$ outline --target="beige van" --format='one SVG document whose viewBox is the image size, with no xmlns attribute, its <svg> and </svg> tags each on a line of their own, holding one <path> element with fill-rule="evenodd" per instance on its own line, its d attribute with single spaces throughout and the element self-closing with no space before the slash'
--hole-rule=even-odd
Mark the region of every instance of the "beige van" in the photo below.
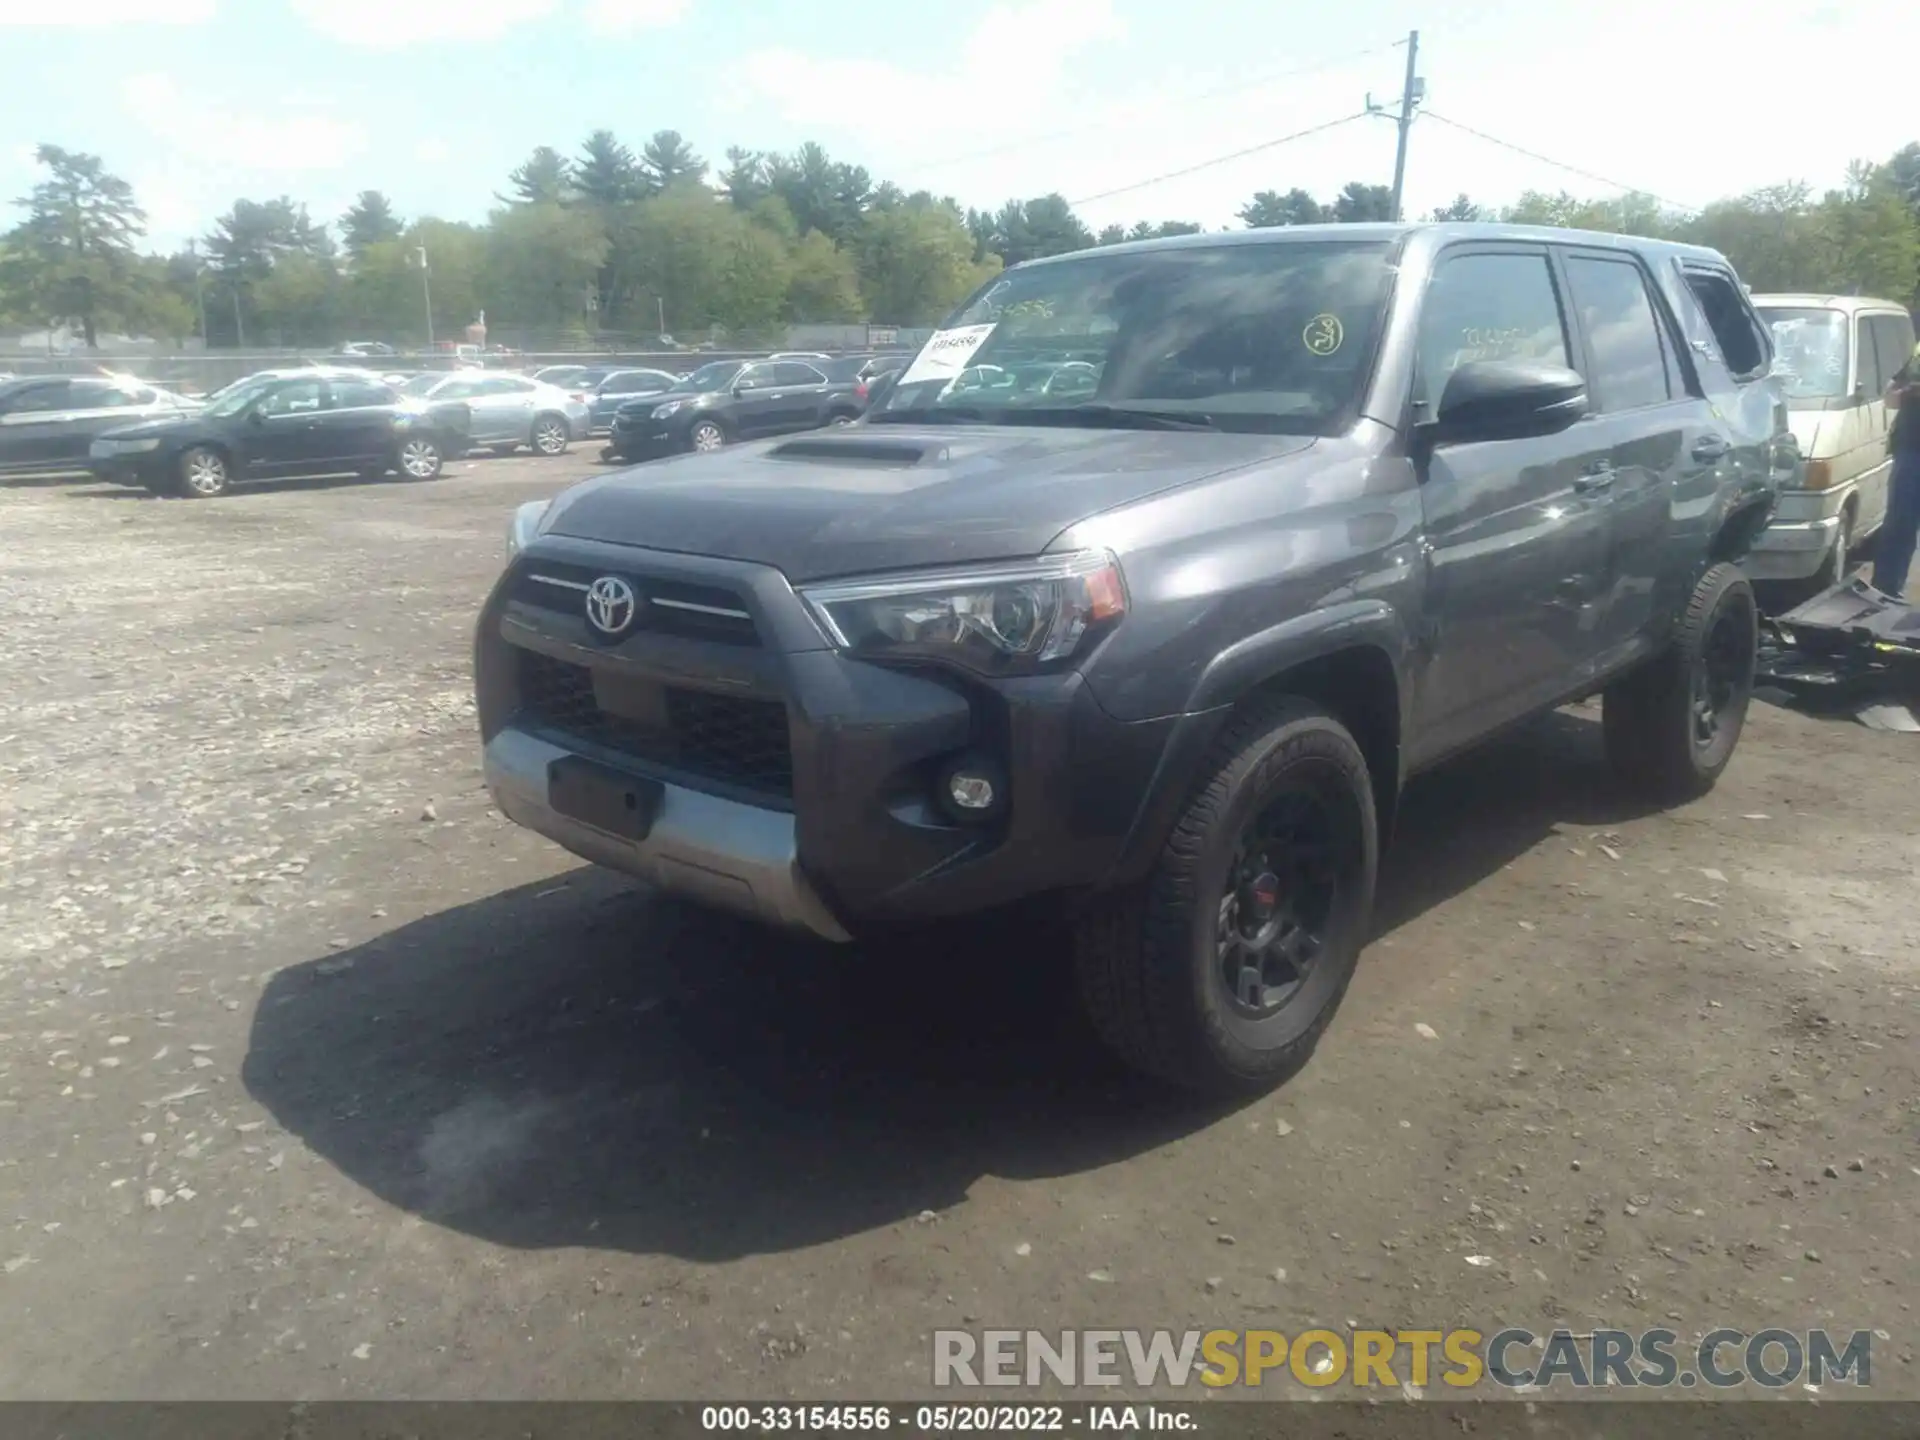
<svg viewBox="0 0 1920 1440">
<path fill-rule="evenodd" d="M 1879 529 L 1886 515 L 1891 464 L 1887 441 L 1890 418 L 1881 396 L 1889 379 L 1915 352 L 1915 329 L 1907 309 L 1898 302 L 1860 297 L 1795 294 L 1755 295 L 1751 303 L 1771 330 L 1776 356 L 1773 374 L 1784 390 L 1793 434 L 1806 463 L 1800 487 L 1782 491 L 1773 523 L 1757 542 L 1745 568 L 1754 580 L 1789 582 L 1808 590 L 1823 589 L 1845 578 L 1848 554 Z"/>
</svg>

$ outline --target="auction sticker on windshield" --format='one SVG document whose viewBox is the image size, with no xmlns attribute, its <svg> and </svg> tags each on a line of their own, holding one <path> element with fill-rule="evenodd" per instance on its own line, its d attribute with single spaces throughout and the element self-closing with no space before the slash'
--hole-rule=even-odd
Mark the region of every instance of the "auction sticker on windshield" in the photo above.
<svg viewBox="0 0 1920 1440">
<path fill-rule="evenodd" d="M 935 332 L 898 382 L 900 387 L 933 380 L 951 380 L 960 374 L 969 358 L 984 342 L 996 327 L 996 323 L 985 323 Z"/>
</svg>

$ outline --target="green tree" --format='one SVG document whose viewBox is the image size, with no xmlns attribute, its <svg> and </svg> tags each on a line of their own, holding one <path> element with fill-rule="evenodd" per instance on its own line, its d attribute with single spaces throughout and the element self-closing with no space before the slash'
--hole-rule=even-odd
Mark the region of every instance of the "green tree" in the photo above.
<svg viewBox="0 0 1920 1440">
<path fill-rule="evenodd" d="M 1446 206 L 1435 207 L 1430 214 L 1430 219 L 1435 222 L 1450 222 L 1477 221 L 1486 218 L 1486 213 L 1463 192 Z"/>
<path fill-rule="evenodd" d="M 1920 224 L 1885 168 L 1858 163 L 1851 168 L 1845 188 L 1826 194 L 1812 218 L 1818 238 L 1814 264 L 1825 287 L 1846 293 L 1889 297 L 1909 303 L 1920 289 Z"/>
<path fill-rule="evenodd" d="M 975 260 L 975 240 L 962 216 L 949 205 L 934 205 L 896 207 L 867 216 L 860 241 L 859 258 L 868 315 L 872 320 L 901 325 L 935 324 L 1001 266 L 998 255 Z"/>
<path fill-rule="evenodd" d="M 844 243 L 855 233 L 872 194 L 872 180 L 865 168 L 833 161 L 823 147 L 810 141 L 789 156 L 766 156 L 761 167 L 769 190 L 784 202 L 803 233 L 816 230 L 838 243 Z"/>
<path fill-rule="evenodd" d="M 762 153 L 735 146 L 726 150 L 727 166 L 720 172 L 720 185 L 727 197 L 737 208 L 748 209 L 773 195 L 768 179 L 766 158 Z"/>
<path fill-rule="evenodd" d="M 1073 213 L 1064 198 L 1056 193 L 1026 201 L 1010 200 L 993 215 L 985 246 L 1010 266 L 1035 258 L 1072 252 L 1095 244 L 1094 234 Z"/>
<path fill-rule="evenodd" d="M 655 133 L 644 146 L 638 164 L 650 189 L 656 193 L 683 183 L 704 181 L 708 166 L 678 131 L 662 130 Z"/>
<path fill-rule="evenodd" d="M 600 129 L 591 133 L 583 144 L 581 155 L 573 166 L 573 186 L 583 200 L 604 207 L 612 207 L 636 201 L 647 193 L 646 180 L 633 153 L 608 130 Z"/>
<path fill-rule="evenodd" d="M 1258 191 L 1237 214 L 1247 228 L 1264 228 L 1321 223 L 1329 217 L 1317 200 L 1303 189 L 1295 188 L 1283 194 L 1274 190 Z"/>
<path fill-rule="evenodd" d="M 1390 186 L 1351 181 L 1346 184 L 1331 206 L 1328 218 L 1338 223 L 1360 223 L 1390 221 L 1394 219 L 1393 194 Z"/>
<path fill-rule="evenodd" d="M 786 318 L 801 322 L 853 322 L 863 317 L 858 272 L 853 258 L 818 231 L 807 234 L 792 247 L 786 303 Z"/>
<path fill-rule="evenodd" d="M 607 239 L 598 217 L 580 209 L 551 202 L 512 206 L 494 213 L 487 231 L 485 285 L 490 319 L 537 329 L 585 333 L 593 290 L 607 251 Z"/>
<path fill-rule="evenodd" d="M 561 204 L 571 197 L 573 186 L 573 176 L 571 164 L 556 150 L 548 146 L 540 146 L 535 149 L 524 162 L 509 174 L 509 184 L 512 194 L 504 199 L 509 203 L 532 204 Z"/>
<path fill-rule="evenodd" d="M 4 269 L 0 269 L 0 288 L 12 292 L 11 306 L 45 324 L 77 323 L 89 349 L 98 349 L 98 331 L 107 324 L 132 324 L 148 298 L 134 243 L 144 235 L 145 217 L 128 182 L 107 171 L 100 157 L 43 143 L 35 151 L 36 162 L 48 173 L 19 203 L 28 217 L 6 237 Z"/>
<path fill-rule="evenodd" d="M 333 247 L 324 227 L 313 224 L 304 206 L 283 195 L 267 202 L 239 199 L 204 240 L 210 263 L 209 286 L 221 294 L 208 296 L 209 320 L 217 334 L 224 331 L 234 344 L 272 340 L 292 346 L 330 341 L 332 286 L 322 286 L 315 276 L 333 271 Z M 294 262 L 294 271 L 282 284 L 268 288 L 269 306 L 263 309 L 258 296 L 279 268 Z M 296 297 L 304 297 L 316 307 L 307 313 L 294 308 Z M 273 335 L 262 333 L 262 322 L 271 320 Z"/>
<path fill-rule="evenodd" d="M 403 231 L 403 227 L 388 198 L 378 190 L 362 191 L 340 222 L 343 246 L 348 255 L 358 259 L 371 244 L 398 239 Z"/>
</svg>

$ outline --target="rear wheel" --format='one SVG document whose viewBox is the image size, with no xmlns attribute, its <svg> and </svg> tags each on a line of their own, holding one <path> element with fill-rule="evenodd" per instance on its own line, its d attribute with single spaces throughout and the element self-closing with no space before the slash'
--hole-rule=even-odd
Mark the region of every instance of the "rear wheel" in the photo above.
<svg viewBox="0 0 1920 1440">
<path fill-rule="evenodd" d="M 1668 651 L 1607 688 L 1603 702 L 1603 730 L 1609 761 L 1621 779 L 1650 795 L 1672 802 L 1693 798 L 1711 789 L 1729 763 L 1741 733 L 1753 690 L 1758 640 L 1758 610 L 1752 586 L 1736 566 L 1721 563 L 1710 568 L 1698 584 Z"/>
<path fill-rule="evenodd" d="M 212 498 L 225 493 L 231 484 L 228 461 L 222 453 L 209 447 L 193 447 L 183 454 L 179 463 L 179 493 L 189 498 Z"/>
<path fill-rule="evenodd" d="M 404 440 L 397 451 L 397 467 L 407 478 L 415 480 L 429 480 L 439 477 L 444 465 L 444 454 L 438 442 L 422 436 L 415 436 Z"/>
<path fill-rule="evenodd" d="M 1370 915 L 1378 855 L 1377 823 L 1369 771 L 1354 738 L 1336 718 L 1308 701 L 1283 697 L 1249 710 L 1230 724 L 1151 874 L 1134 889 L 1096 900 L 1076 924 L 1076 968 L 1083 1005 L 1098 1034 L 1131 1066 L 1186 1088 L 1210 1094 L 1243 1094 L 1271 1088 L 1304 1065 L 1336 1010 L 1354 972 Z"/>
<path fill-rule="evenodd" d="M 531 433 L 532 448 L 542 456 L 551 457 L 560 455 L 567 450 L 571 438 L 569 426 L 563 416 L 543 415 L 536 418 Z"/>
</svg>

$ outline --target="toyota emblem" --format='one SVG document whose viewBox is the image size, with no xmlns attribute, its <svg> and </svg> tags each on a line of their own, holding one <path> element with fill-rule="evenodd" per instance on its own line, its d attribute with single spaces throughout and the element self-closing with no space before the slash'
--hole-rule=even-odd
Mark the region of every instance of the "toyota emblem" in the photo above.
<svg viewBox="0 0 1920 1440">
<path fill-rule="evenodd" d="M 585 602 L 586 619 L 591 629 L 606 638 L 615 638 L 625 633 L 634 622 L 639 602 L 634 590 L 628 582 L 616 576 L 602 576 L 593 581 L 587 591 Z"/>
</svg>

